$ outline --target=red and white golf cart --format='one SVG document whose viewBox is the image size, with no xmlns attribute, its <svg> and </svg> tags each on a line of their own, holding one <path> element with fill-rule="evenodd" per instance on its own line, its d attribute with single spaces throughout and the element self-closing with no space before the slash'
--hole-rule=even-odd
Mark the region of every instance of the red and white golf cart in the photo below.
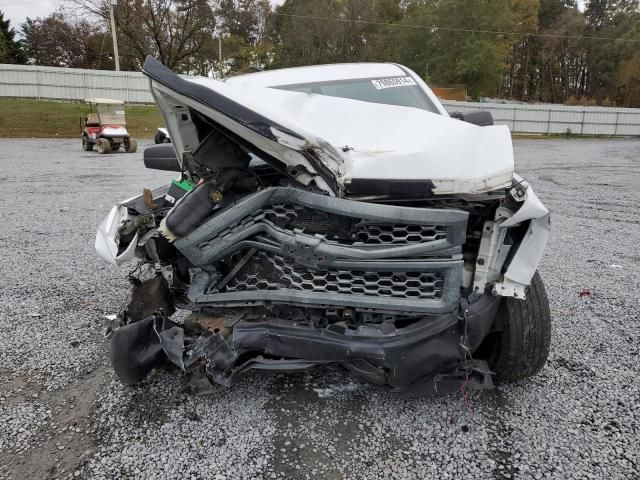
<svg viewBox="0 0 640 480">
<path fill-rule="evenodd" d="M 129 135 L 126 122 L 124 106 L 124 102 L 120 100 L 96 98 L 89 98 L 84 101 L 90 105 L 91 112 L 82 118 L 82 143 L 84 151 L 92 151 L 95 144 L 98 153 L 103 154 L 118 150 L 122 144 L 126 153 L 134 153 L 137 149 L 137 141 Z"/>
</svg>

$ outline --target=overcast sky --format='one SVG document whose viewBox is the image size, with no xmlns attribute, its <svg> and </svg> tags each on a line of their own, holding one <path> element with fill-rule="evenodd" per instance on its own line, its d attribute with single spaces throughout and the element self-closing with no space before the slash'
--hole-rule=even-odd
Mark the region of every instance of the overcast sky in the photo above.
<svg viewBox="0 0 640 480">
<path fill-rule="evenodd" d="M 63 0 L 0 0 L 0 10 L 4 13 L 5 19 L 10 19 L 13 27 L 18 30 L 21 23 L 23 23 L 27 16 L 32 18 L 41 17 L 45 17 L 57 9 L 63 2 Z M 285 0 L 271 0 L 271 4 L 280 5 Z M 586 0 L 579 0 L 579 3 L 582 7 Z"/>
<path fill-rule="evenodd" d="M 4 14 L 5 19 L 10 19 L 11 25 L 18 31 L 20 24 L 24 22 L 28 15 L 30 18 L 45 17 L 59 8 L 64 3 L 63 0 L 0 0 L 0 9 Z M 282 4 L 284 0 L 271 0 L 271 4 L 278 5 Z"/>
<path fill-rule="evenodd" d="M 11 20 L 11 26 L 18 30 L 21 23 L 23 23 L 27 16 L 32 18 L 41 17 L 45 17 L 57 9 L 63 3 L 59 0 L 0 0 L 0 9 L 4 14 L 4 18 Z"/>
</svg>

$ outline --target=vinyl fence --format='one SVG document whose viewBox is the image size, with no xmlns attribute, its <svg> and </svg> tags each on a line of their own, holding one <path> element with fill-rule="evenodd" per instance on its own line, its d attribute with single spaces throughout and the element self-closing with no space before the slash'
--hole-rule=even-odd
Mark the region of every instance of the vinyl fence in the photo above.
<svg viewBox="0 0 640 480">
<path fill-rule="evenodd" d="M 128 103 L 153 103 L 153 99 L 149 91 L 149 81 L 140 72 L 121 72 L 32 66 L 6 65 L 0 64 L 0 97 L 70 100 L 81 100 L 85 98 L 96 97 L 121 99 Z M 449 112 L 459 111 L 463 113 L 480 110 L 487 110 L 491 112 L 497 124 L 506 124 L 514 133 L 537 134 L 564 134 L 569 132 L 578 135 L 627 136 L 640 136 L 640 109 L 593 107 L 576 107 L 546 104 L 517 104 L 481 103 L 454 101 L 443 101 Z"/>
<path fill-rule="evenodd" d="M 153 98 L 149 90 L 149 80 L 138 72 L 122 72 L 35 66 L 9 65 L 0 64 L 0 97 L 7 97 L 66 100 L 81 100 L 94 97 L 119 99 L 129 103 L 153 103 Z"/>
<path fill-rule="evenodd" d="M 511 104 L 444 101 L 443 103 L 449 112 L 459 111 L 463 113 L 481 110 L 487 110 L 491 112 L 496 124 L 506 124 L 514 133 L 535 134 L 562 134 L 569 133 L 578 135 L 625 136 L 640 136 L 640 109 L 600 107 L 588 107 L 566 106 L 550 104 Z"/>
</svg>

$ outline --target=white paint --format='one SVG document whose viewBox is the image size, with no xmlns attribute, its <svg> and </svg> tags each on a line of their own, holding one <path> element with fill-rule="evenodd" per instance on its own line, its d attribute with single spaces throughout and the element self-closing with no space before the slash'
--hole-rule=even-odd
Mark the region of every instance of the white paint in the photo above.
<svg viewBox="0 0 640 480">
<path fill-rule="evenodd" d="M 285 133 L 277 133 L 278 143 L 264 137 L 258 138 L 254 132 L 226 117 L 225 112 L 215 112 L 196 101 L 184 98 L 155 83 L 153 87 L 199 110 L 264 149 L 266 144 L 271 144 L 271 153 L 292 168 L 301 162 L 301 149 L 313 149 L 334 174 L 340 184 L 345 185 L 353 179 L 422 180 L 433 182 L 436 194 L 485 192 L 509 186 L 513 175 L 513 154 L 509 130 L 503 126 L 480 127 L 416 108 L 379 104 L 329 96 L 273 89 L 238 83 L 228 83 L 207 79 L 195 79 L 191 82 L 205 86 L 235 102 L 245 106 L 303 138 L 303 142 Z M 168 125 L 173 139 L 180 135 Z"/>
<path fill-rule="evenodd" d="M 516 174 L 514 174 L 514 181 L 519 184 L 521 188 L 525 189 L 524 201 L 520 209 L 510 218 L 502 223 L 503 228 L 518 225 L 524 221 L 536 218 L 540 218 L 548 214 L 549 210 L 544 205 L 535 193 L 533 189 L 523 178 Z"/>
<path fill-rule="evenodd" d="M 409 69 L 396 64 L 386 63 L 348 63 L 342 64 L 319 65 L 272 70 L 231 77 L 224 80 L 227 84 L 238 84 L 268 87 L 284 86 L 305 83 L 327 82 L 343 80 L 363 79 L 381 77 L 408 76 L 420 86 L 433 104 L 442 115 L 448 116 L 447 111 L 438 98 L 420 77 L 416 73 Z"/>
<path fill-rule="evenodd" d="M 530 282 L 537 269 L 545 249 L 550 233 L 550 213 L 537 196 L 531 186 L 519 176 L 515 175 L 514 180 L 519 183 L 521 187 L 526 188 L 524 200 L 516 213 L 501 224 L 502 229 L 518 225 L 525 221 L 530 221 L 528 230 L 521 242 L 517 247 L 516 252 L 510 262 L 501 282 L 496 283 L 493 290 L 494 294 L 498 295 L 525 298 L 525 288 Z"/>
<path fill-rule="evenodd" d="M 126 207 L 122 205 L 117 205 L 112 208 L 107 216 L 100 224 L 96 233 L 95 248 L 99 256 L 109 263 L 115 265 L 120 265 L 130 260 L 134 257 L 135 250 L 138 240 L 138 234 L 137 232 L 125 251 L 118 255 L 119 235 L 118 229 L 124 224 L 128 217 L 128 212 Z"/>
<path fill-rule="evenodd" d="M 116 127 L 118 128 L 110 127 L 106 127 L 101 130 L 100 134 L 103 136 L 114 137 L 126 137 L 129 135 L 127 129 L 122 127 Z"/>
<path fill-rule="evenodd" d="M 318 65 L 269 70 L 230 77 L 225 79 L 225 83 L 250 85 L 266 87 L 304 83 L 322 82 L 379 77 L 390 77 L 406 75 L 405 71 L 396 64 L 388 63 L 344 63 L 338 64 Z"/>
</svg>

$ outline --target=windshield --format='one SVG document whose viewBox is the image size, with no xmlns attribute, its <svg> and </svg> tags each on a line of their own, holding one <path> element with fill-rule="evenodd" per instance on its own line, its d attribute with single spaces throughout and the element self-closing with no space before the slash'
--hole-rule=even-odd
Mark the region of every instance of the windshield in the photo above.
<svg viewBox="0 0 640 480">
<path fill-rule="evenodd" d="M 397 77 L 368 78 L 308 83 L 274 86 L 273 88 L 284 90 L 318 94 L 351 99 L 374 103 L 419 108 L 434 113 L 439 113 L 438 109 L 430 100 L 426 94 L 411 76 L 395 76 Z"/>
<path fill-rule="evenodd" d="M 105 124 L 126 125 L 124 106 L 120 104 L 97 104 L 96 107 L 101 123 Z"/>
</svg>

